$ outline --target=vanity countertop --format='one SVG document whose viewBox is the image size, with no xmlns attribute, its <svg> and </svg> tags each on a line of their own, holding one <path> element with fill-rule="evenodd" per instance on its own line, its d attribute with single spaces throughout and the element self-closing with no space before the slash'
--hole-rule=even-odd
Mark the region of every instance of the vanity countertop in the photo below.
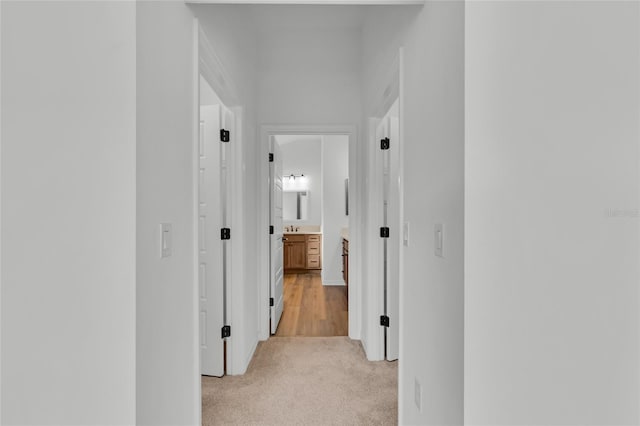
<svg viewBox="0 0 640 426">
<path fill-rule="evenodd" d="M 349 230 L 347 228 L 343 228 L 340 234 L 342 238 L 348 241 L 349 241 Z"/>
<path fill-rule="evenodd" d="M 284 235 L 321 235 L 322 233 L 323 232 L 309 231 L 302 231 L 294 232 L 286 231 L 285 230 Z"/>
</svg>

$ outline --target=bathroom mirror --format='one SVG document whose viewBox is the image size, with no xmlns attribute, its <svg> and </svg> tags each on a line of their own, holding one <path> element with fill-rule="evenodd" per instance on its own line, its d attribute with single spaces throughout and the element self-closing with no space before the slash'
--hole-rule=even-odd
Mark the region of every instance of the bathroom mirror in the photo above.
<svg viewBox="0 0 640 426">
<path fill-rule="evenodd" d="M 309 191 L 293 191 L 289 192 L 283 192 L 283 221 L 308 220 L 308 205 Z"/>
</svg>

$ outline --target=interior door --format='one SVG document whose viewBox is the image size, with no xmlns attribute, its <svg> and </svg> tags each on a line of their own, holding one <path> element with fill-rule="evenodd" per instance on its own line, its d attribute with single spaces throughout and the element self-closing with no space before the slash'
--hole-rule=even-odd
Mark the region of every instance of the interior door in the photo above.
<svg viewBox="0 0 640 426">
<path fill-rule="evenodd" d="M 377 216 L 383 228 L 388 228 L 388 236 L 380 238 L 378 250 L 381 261 L 380 266 L 382 305 L 382 315 L 388 318 L 388 325 L 383 326 L 384 334 L 384 347 L 385 359 L 390 361 L 398 359 L 399 345 L 399 274 L 400 214 L 399 155 L 400 146 L 399 129 L 399 120 L 397 114 L 397 105 L 394 105 L 379 123 L 376 130 L 376 137 L 380 144 L 377 148 L 376 165 L 379 176 L 377 180 L 382 196 Z M 383 150 L 382 139 L 388 140 L 388 144 Z"/>
<path fill-rule="evenodd" d="M 271 257 L 271 274 L 270 299 L 271 309 L 270 313 L 271 321 L 271 334 L 275 334 L 282 315 L 284 306 L 283 289 L 283 276 L 284 272 L 283 249 L 283 190 L 282 167 L 282 158 L 279 144 L 271 138 L 271 144 L 274 161 L 270 163 L 270 182 L 271 186 L 270 195 L 270 214 L 271 218 L 270 222 L 274 229 L 273 234 L 270 234 L 271 240 L 270 249 Z"/>
<path fill-rule="evenodd" d="M 399 347 L 399 295 L 400 261 L 401 222 L 400 217 L 400 186 L 399 175 L 400 157 L 399 153 L 400 147 L 399 120 L 398 116 L 391 115 L 388 120 L 390 145 L 388 152 L 389 159 L 388 170 L 387 222 L 390 229 L 387 252 L 387 270 L 388 274 L 386 290 L 387 311 L 390 321 L 387 328 L 386 349 L 386 359 L 390 361 L 398 359 Z"/>
<path fill-rule="evenodd" d="M 231 110 L 223 105 L 220 112 L 221 116 L 220 128 L 218 131 L 218 135 L 220 159 L 220 192 L 221 228 L 225 228 L 230 229 L 230 238 L 222 241 L 222 289 L 223 311 L 223 321 L 225 326 L 231 326 L 230 315 L 228 307 L 230 304 L 229 289 L 233 280 L 232 255 L 234 236 L 238 229 L 240 222 L 234 220 L 232 213 L 232 207 L 231 196 L 234 187 L 233 174 L 231 168 L 233 164 L 234 149 L 233 145 L 236 134 L 235 121 L 235 115 Z M 227 136 L 223 138 L 223 131 L 228 132 Z M 234 223 L 237 225 L 234 232 Z"/>
<path fill-rule="evenodd" d="M 199 220 L 198 224 L 199 264 L 200 327 L 201 371 L 202 375 L 219 376 L 224 375 L 224 345 L 219 332 L 223 325 L 223 305 L 222 246 L 220 238 L 220 230 L 222 223 L 220 204 L 221 195 L 219 143 L 220 108 L 217 104 L 212 106 L 200 106 L 199 160 Z"/>
</svg>

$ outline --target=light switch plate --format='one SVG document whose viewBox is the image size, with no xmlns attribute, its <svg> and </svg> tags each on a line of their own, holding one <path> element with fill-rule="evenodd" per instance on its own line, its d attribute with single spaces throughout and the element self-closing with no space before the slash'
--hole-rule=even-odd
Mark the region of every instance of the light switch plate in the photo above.
<svg viewBox="0 0 640 426">
<path fill-rule="evenodd" d="M 416 407 L 417 408 L 419 412 L 421 412 L 422 394 L 422 390 L 421 385 L 417 378 L 414 378 L 414 400 Z"/>
<path fill-rule="evenodd" d="M 409 222 L 404 222 L 403 231 L 403 245 L 406 247 L 410 246 L 409 245 L 409 238 L 410 226 Z"/>
<path fill-rule="evenodd" d="M 161 223 L 161 257 L 163 258 L 171 256 L 172 252 L 172 225 L 169 223 Z"/>
<path fill-rule="evenodd" d="M 436 224 L 434 227 L 434 251 L 436 256 L 443 257 L 444 234 L 444 226 L 441 224 Z"/>
</svg>

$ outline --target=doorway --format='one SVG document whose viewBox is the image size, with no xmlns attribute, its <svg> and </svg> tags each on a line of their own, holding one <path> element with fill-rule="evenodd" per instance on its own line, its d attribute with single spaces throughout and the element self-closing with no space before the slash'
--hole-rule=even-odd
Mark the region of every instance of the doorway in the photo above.
<svg viewBox="0 0 640 426">
<path fill-rule="evenodd" d="M 346 197 L 348 191 L 351 199 L 355 201 L 360 194 L 358 186 L 359 180 L 355 173 L 356 130 L 353 126 L 272 126 L 261 126 L 261 147 L 265 159 L 269 159 L 275 143 L 292 152 L 292 158 L 300 156 L 294 152 L 298 149 L 308 152 L 300 161 L 323 159 L 323 150 L 327 158 L 327 172 L 322 173 L 321 161 L 316 165 L 298 163 L 298 169 L 293 168 L 283 169 L 286 185 L 292 185 L 285 193 L 293 193 L 290 198 L 295 205 L 290 209 L 294 214 L 307 212 L 307 216 L 283 221 L 280 237 L 271 235 L 261 241 L 262 261 L 260 275 L 263 279 L 260 288 L 264 300 L 278 299 L 278 295 L 272 294 L 275 288 L 271 271 L 271 249 L 273 238 L 282 238 L 287 230 L 286 244 L 306 247 L 298 258 L 299 264 L 289 263 L 287 270 L 300 276 L 283 276 L 283 288 L 288 283 L 301 289 L 307 286 L 312 294 L 323 293 L 323 297 L 340 299 L 339 292 L 344 296 L 343 307 L 335 300 L 335 313 L 346 317 L 347 335 L 353 336 L 358 328 L 358 298 L 359 274 L 353 272 L 349 279 L 348 286 L 344 285 L 343 273 L 342 238 L 348 232 L 348 239 L 357 240 L 360 210 L 357 203 L 352 201 L 347 216 Z M 261 200 L 260 219 L 265 229 L 270 229 L 272 218 L 270 204 L 272 190 L 270 172 L 272 163 L 265 161 L 261 172 L 265 183 L 260 192 Z M 261 339 L 266 340 L 272 333 L 272 308 L 268 305 L 260 311 Z M 331 156 L 326 153 L 343 143 L 342 168 L 347 172 L 331 173 Z M 303 326 L 297 331 L 287 326 L 282 332 L 288 334 L 303 333 L 307 330 L 313 330 L 312 326 Z M 291 298 L 291 316 L 295 316 L 296 303 L 301 304 L 303 293 Z M 323 215 L 323 186 L 327 186 L 327 210 Z M 322 326 L 316 326 L 316 333 L 332 333 L 333 331 Z M 357 270 L 354 258 L 350 258 L 347 264 L 353 265 L 350 270 Z M 283 247 L 283 263 L 291 260 L 286 260 Z M 309 174 L 317 174 L 317 179 Z M 344 288 L 336 290 L 332 286 Z M 332 215 L 341 216 L 338 220 Z M 310 238 L 319 241 L 306 241 Z"/>
<path fill-rule="evenodd" d="M 270 137 L 270 222 L 275 229 L 271 237 L 271 274 L 270 301 L 274 301 L 271 308 L 270 325 L 271 334 L 278 336 L 348 336 L 348 254 L 343 250 L 349 239 L 348 185 L 349 179 L 349 136 L 345 134 L 275 134 Z"/>
</svg>

